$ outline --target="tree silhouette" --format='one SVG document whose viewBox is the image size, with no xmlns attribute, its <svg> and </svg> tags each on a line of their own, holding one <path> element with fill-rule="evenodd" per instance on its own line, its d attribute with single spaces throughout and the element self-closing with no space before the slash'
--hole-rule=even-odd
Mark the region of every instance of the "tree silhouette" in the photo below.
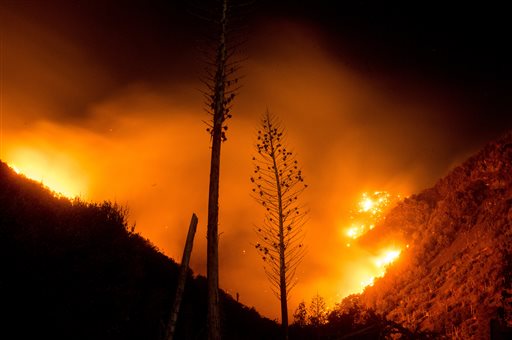
<svg viewBox="0 0 512 340">
<path fill-rule="evenodd" d="M 302 172 L 294 155 L 284 144 L 284 130 L 277 118 L 268 111 L 262 117 L 261 128 L 258 132 L 256 147 L 258 152 L 254 158 L 255 164 L 254 176 L 250 179 L 254 185 L 252 197 L 266 209 L 266 214 L 263 224 L 255 229 L 260 240 L 255 246 L 260 253 L 265 264 L 264 269 L 275 294 L 281 302 L 281 314 L 283 334 L 284 339 L 288 337 L 288 322 L 287 299 L 290 291 L 296 283 L 294 276 L 298 265 L 304 257 L 305 251 L 303 244 L 304 233 L 303 228 L 306 212 L 299 202 L 300 195 L 307 186 L 304 182 Z"/>
<path fill-rule="evenodd" d="M 312 299 L 311 303 L 309 307 L 309 321 L 312 326 L 319 326 L 325 324 L 327 320 L 327 313 L 325 301 L 321 296 L 317 293 Z"/>
<path fill-rule="evenodd" d="M 238 79 L 234 75 L 239 67 L 239 62 L 231 60 L 234 54 L 235 46 L 227 44 L 229 7 L 227 0 L 218 0 L 219 10 L 217 19 L 212 20 L 214 25 L 213 30 L 214 37 L 213 39 L 215 55 L 207 64 L 206 76 L 204 82 L 207 89 L 204 93 L 206 100 L 207 110 L 212 118 L 208 125 L 207 131 L 211 134 L 211 155 L 207 231 L 207 270 L 208 292 L 208 339 L 220 339 L 221 335 L 220 325 L 219 302 L 218 246 L 219 183 L 221 143 L 227 140 L 226 135 L 227 127 L 226 120 L 231 117 L 230 109 L 237 90 Z"/>
<path fill-rule="evenodd" d="M 307 317 L 308 319 L 308 315 L 305 302 L 301 301 L 298 306 L 293 316 L 294 318 L 294 324 L 300 327 L 302 327 L 306 326 L 308 322 Z"/>
</svg>

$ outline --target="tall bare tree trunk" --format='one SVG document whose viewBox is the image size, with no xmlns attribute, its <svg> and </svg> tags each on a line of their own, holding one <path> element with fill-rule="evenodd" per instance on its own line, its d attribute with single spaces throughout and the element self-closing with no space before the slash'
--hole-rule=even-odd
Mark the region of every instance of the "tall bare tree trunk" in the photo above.
<svg viewBox="0 0 512 340">
<path fill-rule="evenodd" d="M 186 281 L 187 273 L 188 269 L 193 246 L 193 242 L 196 231 L 198 220 L 197 216 L 193 212 L 188 232 L 181 263 L 179 275 L 177 288 L 175 298 L 171 312 L 170 319 L 167 326 L 165 339 L 169 340 L 173 339 L 178 316 L 183 295 Z"/>
<path fill-rule="evenodd" d="M 220 339 L 220 327 L 219 298 L 218 289 L 219 285 L 218 264 L 218 204 L 220 156 L 221 140 L 215 138 L 215 131 L 212 143 L 211 168 L 210 175 L 209 200 L 208 211 L 207 242 L 207 280 L 208 302 L 208 339 L 213 340 Z"/>
<path fill-rule="evenodd" d="M 281 183 L 276 160 L 276 150 L 274 146 L 273 140 L 270 140 L 271 157 L 272 159 L 277 192 L 278 203 L 279 229 L 279 260 L 280 264 L 279 268 L 280 282 L 280 292 L 282 333 L 283 339 L 288 339 L 288 321 L 287 298 L 286 271 L 284 229 L 283 213 L 282 190 Z"/>
<path fill-rule="evenodd" d="M 223 0 L 220 24 L 219 40 L 216 58 L 216 66 L 214 90 L 212 103 L 213 107 L 212 143 L 209 194 L 207 236 L 207 277 L 208 299 L 208 339 L 213 340 L 221 339 L 219 301 L 219 274 L 218 251 L 218 218 L 219 208 L 218 204 L 219 194 L 220 160 L 221 145 L 223 134 L 222 132 L 225 113 L 226 63 L 227 59 L 226 46 L 226 24 L 227 0 Z"/>
</svg>

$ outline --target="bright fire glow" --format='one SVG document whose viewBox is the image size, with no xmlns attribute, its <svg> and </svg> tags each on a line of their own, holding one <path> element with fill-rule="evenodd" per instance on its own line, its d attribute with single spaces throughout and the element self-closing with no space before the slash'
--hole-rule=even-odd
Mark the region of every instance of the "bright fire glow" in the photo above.
<svg viewBox="0 0 512 340">
<path fill-rule="evenodd" d="M 359 212 L 367 212 L 373 215 L 380 215 L 387 206 L 389 205 L 391 196 L 388 192 L 382 191 L 377 191 L 372 194 L 364 193 L 363 192 L 361 201 L 359 203 L 359 208 L 360 206 Z"/>
<path fill-rule="evenodd" d="M 21 174 L 21 171 L 14 165 L 10 164 L 9 166 L 17 173 L 15 174 Z"/>
<path fill-rule="evenodd" d="M 375 261 L 375 263 L 379 268 L 383 268 L 398 258 L 401 252 L 400 250 L 388 250 L 384 252 L 382 256 L 378 257 Z"/>
<path fill-rule="evenodd" d="M 369 231 L 374 229 L 376 224 L 382 219 L 384 215 L 397 201 L 401 199 L 400 195 L 392 195 L 385 191 L 375 191 L 370 193 L 363 192 L 358 202 L 356 210 L 352 212 L 351 217 L 352 222 L 348 228 L 344 230 L 344 235 L 351 240 L 355 240 L 362 236 Z M 401 253 L 401 249 L 396 247 L 383 248 L 376 257 L 368 254 L 369 258 L 368 266 L 363 271 L 362 267 L 359 271 L 360 279 L 362 279 L 360 283 L 361 290 L 368 286 L 373 286 L 376 278 L 384 276 L 386 272 L 386 268 L 399 257 Z M 351 247 L 353 243 L 346 243 L 347 248 Z"/>
<path fill-rule="evenodd" d="M 18 174 L 21 174 L 30 179 L 40 182 L 51 190 L 57 195 L 61 195 L 70 198 L 79 196 L 85 192 L 85 184 L 79 180 L 80 176 L 71 159 L 62 156 L 48 155 L 40 151 L 29 149 L 19 149 L 11 154 L 8 165 Z"/>
<path fill-rule="evenodd" d="M 355 220 L 345 232 L 346 236 L 352 239 L 357 239 L 368 231 L 374 229 L 375 225 L 383 215 L 400 196 L 398 195 L 395 197 L 384 191 L 376 191 L 370 194 L 363 193 L 359 202 L 358 203 L 358 210 L 350 217 Z"/>
<path fill-rule="evenodd" d="M 369 230 L 372 230 L 374 227 L 373 223 L 368 226 L 364 224 L 352 224 L 351 227 L 346 230 L 345 235 L 350 238 L 352 239 L 356 239 L 363 235 L 363 234 Z"/>
<path fill-rule="evenodd" d="M 364 279 L 361 283 L 361 285 L 363 288 L 369 286 L 373 286 L 375 279 L 375 277 L 370 277 L 369 279 L 365 280 Z"/>
<path fill-rule="evenodd" d="M 371 199 L 367 198 L 360 203 L 361 207 L 361 210 L 366 212 L 366 211 L 370 210 L 374 206 L 374 202 Z"/>
<path fill-rule="evenodd" d="M 396 260 L 401 254 L 401 250 L 393 248 L 391 249 L 387 249 L 382 252 L 380 256 L 379 256 L 374 259 L 374 263 L 377 274 L 367 279 L 362 281 L 361 284 L 362 288 L 369 286 L 373 286 L 374 282 L 376 278 L 384 276 L 386 271 L 387 266 Z"/>
</svg>

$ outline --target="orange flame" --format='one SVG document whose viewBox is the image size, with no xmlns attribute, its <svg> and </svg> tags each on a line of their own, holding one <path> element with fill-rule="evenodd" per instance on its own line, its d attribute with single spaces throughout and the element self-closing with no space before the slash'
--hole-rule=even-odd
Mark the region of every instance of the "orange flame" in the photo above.
<svg viewBox="0 0 512 340">
<path fill-rule="evenodd" d="M 385 191 L 376 191 L 371 194 L 364 192 L 361 197 L 360 201 L 358 203 L 358 211 L 350 217 L 356 221 L 347 229 L 346 228 L 345 235 L 352 239 L 356 239 L 363 235 L 368 231 L 374 229 L 376 222 L 381 218 L 383 213 L 387 211 L 391 205 L 395 200 L 400 198 L 400 194 L 395 197 Z"/>
<path fill-rule="evenodd" d="M 345 236 L 351 240 L 355 240 L 375 228 L 375 224 L 384 217 L 382 216 L 402 197 L 399 195 L 392 195 L 385 191 L 375 191 L 371 193 L 363 192 L 357 205 L 357 209 L 352 214 L 351 218 L 353 222 L 344 232 Z M 376 278 L 384 276 L 386 272 L 386 268 L 400 256 L 402 249 L 395 247 L 381 249 L 378 256 L 370 257 L 370 261 L 369 266 L 360 272 L 363 279 L 360 283 L 362 289 L 368 286 L 372 286 Z M 351 247 L 352 243 L 346 243 L 346 247 Z"/>
<path fill-rule="evenodd" d="M 373 286 L 374 282 L 376 278 L 384 276 L 386 272 L 386 268 L 399 257 L 401 253 L 401 249 L 391 248 L 381 251 L 381 255 L 375 258 L 374 261 L 375 269 L 377 270 L 377 274 L 361 282 L 361 285 L 363 289 L 368 286 Z"/>
</svg>

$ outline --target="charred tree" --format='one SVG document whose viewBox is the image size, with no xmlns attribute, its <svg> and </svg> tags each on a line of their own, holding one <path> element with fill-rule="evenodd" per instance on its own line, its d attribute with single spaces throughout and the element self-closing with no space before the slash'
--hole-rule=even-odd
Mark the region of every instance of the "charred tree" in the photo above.
<svg viewBox="0 0 512 340">
<path fill-rule="evenodd" d="M 267 111 L 262 119 L 261 128 L 258 132 L 256 147 L 258 153 L 253 158 L 255 169 L 251 181 L 254 185 L 252 197 L 266 209 L 265 221 L 255 230 L 260 241 L 255 246 L 262 256 L 265 272 L 271 284 L 274 293 L 281 303 L 281 315 L 283 338 L 288 339 L 288 313 L 287 302 L 290 291 L 296 284 L 295 274 L 297 267 L 305 255 L 305 249 L 303 245 L 304 233 L 303 228 L 305 221 L 306 211 L 299 201 L 300 194 L 307 188 L 302 175 L 302 171 L 292 151 L 285 147 L 284 129 L 274 115 Z"/>
</svg>

